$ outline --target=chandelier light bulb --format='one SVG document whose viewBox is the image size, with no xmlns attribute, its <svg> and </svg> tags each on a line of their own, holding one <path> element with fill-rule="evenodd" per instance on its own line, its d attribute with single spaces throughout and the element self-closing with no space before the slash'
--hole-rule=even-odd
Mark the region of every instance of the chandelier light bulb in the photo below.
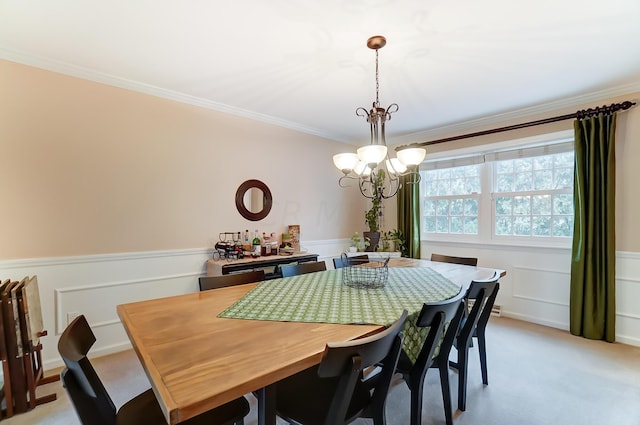
<svg viewBox="0 0 640 425">
<path fill-rule="evenodd" d="M 404 165 L 409 166 L 414 166 L 418 165 L 423 162 L 426 155 L 426 150 L 423 148 L 407 148 L 397 152 L 397 157 Z"/>
<path fill-rule="evenodd" d="M 355 167 L 353 171 L 359 176 L 368 177 L 371 173 L 371 168 L 369 168 L 365 162 L 359 161 Z"/>
<path fill-rule="evenodd" d="M 358 155 L 354 153 L 341 153 L 333 156 L 333 161 L 335 166 L 344 173 L 347 174 L 353 170 L 359 162 Z"/>
<path fill-rule="evenodd" d="M 407 171 L 407 167 L 397 158 L 391 158 L 390 160 L 386 160 L 386 167 L 389 173 L 395 175 L 404 173 Z"/>
<path fill-rule="evenodd" d="M 383 145 L 367 145 L 357 149 L 357 155 L 358 159 L 371 167 L 371 164 L 376 165 L 380 163 L 387 155 L 387 147 Z"/>
</svg>

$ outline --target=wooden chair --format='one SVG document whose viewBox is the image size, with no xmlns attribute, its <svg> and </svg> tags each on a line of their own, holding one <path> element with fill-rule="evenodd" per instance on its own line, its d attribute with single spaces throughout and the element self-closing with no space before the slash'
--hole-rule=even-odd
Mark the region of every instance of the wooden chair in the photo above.
<svg viewBox="0 0 640 425">
<path fill-rule="evenodd" d="M 397 372 L 401 373 L 411 392 L 411 404 L 410 425 L 418 425 L 422 424 L 422 413 L 423 391 L 426 374 L 429 368 L 438 368 L 439 372 L 445 416 L 447 425 L 453 425 L 451 394 L 449 382 L 449 356 L 463 313 L 464 307 L 463 298 L 466 292 L 461 292 L 455 297 L 441 302 L 424 304 L 416 322 L 417 326 L 428 328 L 428 333 L 414 364 L 403 350 L 398 363 Z"/>
<path fill-rule="evenodd" d="M 431 257 L 431 261 L 444 262 L 457 264 L 473 266 L 477 266 L 478 259 L 473 257 L 463 257 L 449 256 L 440 254 L 432 253 Z"/>
<path fill-rule="evenodd" d="M 276 383 L 276 410 L 279 416 L 291 423 L 307 425 L 336 425 L 347 424 L 359 417 L 374 418 L 374 424 L 384 424 L 386 396 L 397 364 L 402 342 L 400 333 L 408 312 L 404 311 L 399 319 L 387 329 L 371 336 L 351 341 L 327 344 L 320 364 Z M 381 369 L 375 380 L 365 382 L 362 378 L 363 369 L 380 364 Z"/>
<path fill-rule="evenodd" d="M 466 302 L 474 301 L 467 317 L 463 317 L 455 342 L 455 346 L 457 350 L 457 362 L 450 362 L 450 365 L 458 370 L 459 377 L 458 394 L 458 408 L 463 412 L 466 408 L 466 393 L 469 349 L 472 345 L 473 336 L 477 338 L 483 384 L 488 385 L 485 330 L 496 298 L 499 290 L 499 274 L 495 273 L 491 278 L 483 281 L 472 281 L 465 297 Z"/>
<path fill-rule="evenodd" d="M 208 276 L 199 278 L 199 283 L 200 291 L 209 290 L 219 288 L 263 281 L 265 278 L 264 270 L 255 270 L 253 271 L 217 276 Z"/>
<path fill-rule="evenodd" d="M 323 261 L 319 261 L 317 262 L 307 262 L 296 264 L 290 264 L 281 266 L 282 277 L 289 277 L 293 276 L 321 271 L 326 271 L 326 263 Z"/>
<path fill-rule="evenodd" d="M 11 387 L 11 374 L 9 357 L 7 351 L 7 341 L 5 337 L 4 322 L 3 316 L 4 314 L 4 305 L 3 300 L 0 299 L 0 320 L 0 357 L 2 364 L 3 371 L 2 388 L 2 397 L 0 397 L 0 404 L 4 403 L 6 407 L 5 410 L 6 417 L 13 417 L 13 401 Z M 8 279 L 0 283 L 0 295 L 4 292 L 5 287 L 6 287 L 12 282 Z M 2 410 L 0 407 L 0 418 L 2 418 Z M 7 329 L 7 333 L 13 330 Z"/>
<path fill-rule="evenodd" d="M 148 424 L 167 425 L 166 420 L 152 390 L 148 390 L 127 402 L 117 412 L 113 402 L 86 355 L 96 339 L 85 317 L 81 315 L 72 321 L 63 332 L 59 339 L 58 348 L 66 367 L 61 374 L 63 384 L 83 425 L 127 425 Z M 187 425 L 213 424 L 222 425 L 243 424 L 243 418 L 249 413 L 249 404 L 245 398 L 241 397 L 201 415 L 184 422 Z"/>
<path fill-rule="evenodd" d="M 362 255 L 347 257 L 348 264 L 350 265 L 368 263 L 369 261 L 369 256 L 366 254 Z M 334 269 L 344 268 L 345 264 L 342 257 L 333 258 Z"/>
</svg>

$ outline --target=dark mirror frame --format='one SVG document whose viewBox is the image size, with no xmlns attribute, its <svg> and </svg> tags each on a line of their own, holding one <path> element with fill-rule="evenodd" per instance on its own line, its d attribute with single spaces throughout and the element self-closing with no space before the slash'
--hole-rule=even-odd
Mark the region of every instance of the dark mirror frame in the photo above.
<svg viewBox="0 0 640 425">
<path fill-rule="evenodd" d="M 272 194 L 266 184 L 259 180 L 252 179 L 244 182 L 240 185 L 236 193 L 235 198 L 236 207 L 239 213 L 245 218 L 252 221 L 258 221 L 264 219 L 270 212 L 272 205 Z M 244 204 L 244 197 L 246 192 L 253 188 L 262 190 L 264 197 L 263 209 L 256 213 L 250 211 Z"/>
</svg>

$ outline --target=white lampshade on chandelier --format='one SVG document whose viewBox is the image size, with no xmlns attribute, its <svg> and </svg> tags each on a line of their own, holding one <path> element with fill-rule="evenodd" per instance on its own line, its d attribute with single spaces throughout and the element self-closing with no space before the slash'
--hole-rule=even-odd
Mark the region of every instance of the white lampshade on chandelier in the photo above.
<svg viewBox="0 0 640 425">
<path fill-rule="evenodd" d="M 356 112 L 357 116 L 365 117 L 370 126 L 371 136 L 370 144 L 357 149 L 357 153 L 342 153 L 334 155 L 333 160 L 336 167 L 345 174 L 339 180 L 340 187 L 347 187 L 344 183 L 345 179 L 351 179 L 358 180 L 361 193 L 368 198 L 389 198 L 396 195 L 401 185 L 399 176 L 412 176 L 407 183 L 414 184 L 420 181 L 418 166 L 424 160 L 426 153 L 425 148 L 407 148 L 397 152 L 397 158 L 389 158 L 385 134 L 385 122 L 391 119 L 391 114 L 398 111 L 399 107 L 394 103 L 385 109 L 380 107 L 379 98 L 378 50 L 386 45 L 386 39 L 382 36 L 372 36 L 367 41 L 367 47 L 376 51 L 376 99 L 369 111 L 362 107 L 357 108 Z"/>
</svg>

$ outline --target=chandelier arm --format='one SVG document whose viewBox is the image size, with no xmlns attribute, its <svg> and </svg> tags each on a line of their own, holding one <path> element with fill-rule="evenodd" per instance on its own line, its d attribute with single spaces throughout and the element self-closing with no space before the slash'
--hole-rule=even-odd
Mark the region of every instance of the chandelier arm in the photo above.
<svg viewBox="0 0 640 425">
<path fill-rule="evenodd" d="M 382 196 L 385 200 L 386 199 L 390 198 L 396 195 L 398 191 L 401 186 L 401 184 L 398 176 L 391 174 L 387 172 L 386 178 L 387 178 L 389 182 L 389 186 L 386 194 L 383 193 Z"/>
<path fill-rule="evenodd" d="M 398 184 L 393 191 L 385 196 L 383 196 L 384 199 L 388 199 L 394 197 L 397 193 L 399 189 L 401 186 L 402 185 Z"/>
<path fill-rule="evenodd" d="M 418 170 L 416 170 L 406 174 L 413 174 L 412 177 L 412 181 L 405 182 L 408 184 L 419 184 L 421 181 L 421 176 Z"/>
<path fill-rule="evenodd" d="M 346 179 L 352 180 L 358 178 L 354 177 L 348 175 L 344 175 L 340 177 L 339 182 L 339 186 L 343 188 L 350 187 L 352 186 L 345 184 L 342 182 Z"/>
<path fill-rule="evenodd" d="M 367 180 L 363 178 L 361 178 L 359 184 L 359 189 L 362 195 L 367 198 L 370 199 L 374 199 L 374 196 L 372 195 L 368 195 L 366 192 L 365 185 L 367 182 Z"/>
<path fill-rule="evenodd" d="M 391 115 L 399 110 L 399 108 L 398 104 L 394 103 L 389 105 L 385 113 L 387 119 L 391 119 Z"/>
<path fill-rule="evenodd" d="M 356 110 L 356 115 L 362 117 L 369 119 L 368 118 L 369 114 L 368 110 L 363 107 L 358 107 Z M 363 114 L 362 115 L 360 114 L 361 110 Z"/>
</svg>

